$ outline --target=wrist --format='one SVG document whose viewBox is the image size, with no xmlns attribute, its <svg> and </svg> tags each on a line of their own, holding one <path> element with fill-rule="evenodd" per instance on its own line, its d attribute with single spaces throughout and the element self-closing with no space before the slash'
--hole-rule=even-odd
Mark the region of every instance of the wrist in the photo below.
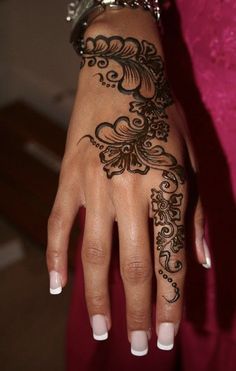
<svg viewBox="0 0 236 371">
<path fill-rule="evenodd" d="M 118 19 L 119 24 L 117 24 L 119 30 L 127 28 L 124 26 L 135 28 L 135 23 L 137 31 L 140 27 L 140 21 L 145 24 L 150 22 L 152 15 L 152 24 L 158 22 L 160 15 L 159 0 L 76 0 L 68 3 L 68 9 L 67 20 L 72 22 L 72 26 L 70 40 L 74 48 L 78 54 L 82 54 L 84 45 L 84 35 L 86 30 L 94 20 L 96 25 L 103 23 L 103 26 L 115 25 Z M 114 13 L 116 18 L 112 19 L 112 18 Z M 134 10 L 136 14 L 134 19 Z M 144 16 L 145 12 L 147 16 Z"/>
<path fill-rule="evenodd" d="M 124 38 L 131 37 L 135 39 L 139 42 L 145 40 L 154 45 L 158 53 L 164 61 L 164 55 L 162 45 L 161 38 L 159 30 L 158 23 L 151 14 L 151 13 L 142 9 L 134 9 L 122 8 L 124 9 L 114 10 L 106 9 L 104 13 L 95 18 L 91 24 L 86 30 L 84 37 L 85 44 L 87 38 L 96 38 L 99 34 L 106 37 L 117 36 Z"/>
<path fill-rule="evenodd" d="M 109 36 L 118 35 L 124 37 L 132 37 L 140 39 L 146 39 L 159 44 L 160 46 L 160 36 L 157 22 L 149 11 L 146 11 L 140 8 L 135 9 L 124 8 L 116 10 L 107 9 L 93 20 L 86 30 L 84 36 L 84 40 L 88 37 L 95 37 L 98 35 L 104 35 Z"/>
</svg>

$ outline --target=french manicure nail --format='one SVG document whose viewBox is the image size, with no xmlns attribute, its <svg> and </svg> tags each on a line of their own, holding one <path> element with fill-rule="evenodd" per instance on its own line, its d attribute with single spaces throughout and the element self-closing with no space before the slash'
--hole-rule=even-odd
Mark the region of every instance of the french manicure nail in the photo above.
<svg viewBox="0 0 236 371">
<path fill-rule="evenodd" d="M 56 295 L 61 293 L 62 292 L 61 277 L 59 273 L 55 271 L 52 271 L 49 273 L 50 277 L 50 292 L 52 295 Z"/>
<path fill-rule="evenodd" d="M 147 333 L 146 331 L 138 330 L 136 331 L 131 331 L 131 353 L 134 355 L 139 356 L 143 356 L 147 354 L 148 352 L 148 342 Z"/>
<path fill-rule="evenodd" d="M 206 262 L 203 264 L 202 265 L 203 267 L 207 269 L 211 268 L 211 261 L 209 249 L 207 244 L 205 238 L 203 238 L 203 244 L 205 255 Z"/>
<path fill-rule="evenodd" d="M 98 314 L 91 317 L 91 323 L 93 331 L 93 336 L 95 340 L 106 340 L 108 337 L 108 333 L 106 321 L 104 315 L 103 315 Z"/>
<path fill-rule="evenodd" d="M 162 350 L 170 350 L 173 348 L 174 344 L 174 334 L 175 330 L 174 325 L 175 324 L 166 322 L 167 323 L 161 323 L 159 327 L 158 334 L 157 347 Z"/>
</svg>

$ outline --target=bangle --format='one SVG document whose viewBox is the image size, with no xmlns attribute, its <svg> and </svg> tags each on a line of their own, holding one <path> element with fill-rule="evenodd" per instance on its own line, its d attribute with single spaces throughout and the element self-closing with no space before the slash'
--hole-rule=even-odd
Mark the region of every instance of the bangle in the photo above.
<svg viewBox="0 0 236 371">
<path fill-rule="evenodd" d="M 70 40 L 75 50 L 79 54 L 83 54 L 84 44 L 83 36 L 86 29 L 95 17 L 104 12 L 107 7 L 114 10 L 121 9 L 125 7 L 132 9 L 141 8 L 145 10 L 150 11 L 156 21 L 159 21 L 160 15 L 159 0 L 81 0 L 73 1 L 68 4 L 68 12 L 66 20 L 72 23 L 72 27 L 70 36 Z"/>
</svg>

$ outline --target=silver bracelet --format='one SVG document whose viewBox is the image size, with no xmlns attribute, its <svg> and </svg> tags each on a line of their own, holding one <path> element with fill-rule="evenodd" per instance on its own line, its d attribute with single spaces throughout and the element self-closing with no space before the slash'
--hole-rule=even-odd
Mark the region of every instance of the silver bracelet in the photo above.
<svg viewBox="0 0 236 371">
<path fill-rule="evenodd" d="M 67 21 L 71 22 L 72 26 L 70 40 L 75 50 L 79 54 L 83 54 L 84 44 L 83 36 L 86 29 L 92 21 L 97 16 L 103 12 L 104 12 L 107 7 L 114 10 L 121 9 L 126 7 L 132 9 L 141 8 L 148 11 L 152 14 L 156 21 L 159 21 L 160 17 L 160 13 L 159 0 L 78 0 L 68 3 L 68 13 L 66 19 Z"/>
</svg>

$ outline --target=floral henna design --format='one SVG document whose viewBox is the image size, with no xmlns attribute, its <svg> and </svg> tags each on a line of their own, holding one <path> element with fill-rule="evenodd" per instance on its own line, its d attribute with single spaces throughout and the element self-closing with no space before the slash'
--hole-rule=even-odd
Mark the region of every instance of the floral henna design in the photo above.
<svg viewBox="0 0 236 371">
<path fill-rule="evenodd" d="M 139 98 L 152 99 L 158 109 L 162 111 L 168 106 L 173 103 L 168 83 L 165 76 L 164 65 L 162 59 L 157 53 L 155 46 L 144 39 L 140 42 L 136 39 L 131 37 L 125 38 L 118 36 L 107 37 L 100 35 L 95 38 L 87 37 L 81 65 L 81 69 L 86 64 L 91 67 L 95 65 L 103 70 L 108 67 L 111 60 L 117 63 L 118 69 L 105 72 L 105 76 L 100 73 L 100 80 L 108 82 L 112 84 L 117 84 L 119 91 L 126 94 L 133 94 L 135 98 Z"/>
<path fill-rule="evenodd" d="M 109 123 L 103 123 L 98 126 L 95 131 L 95 135 L 99 142 L 107 145 L 104 150 L 100 152 L 100 159 L 104 166 L 103 168 L 106 172 L 109 179 L 114 175 L 121 174 L 126 170 L 135 173 L 146 174 L 150 168 L 161 170 L 168 169 L 178 173 L 178 166 L 176 159 L 170 154 L 165 152 L 163 147 L 152 144 L 152 139 L 156 139 L 146 135 L 143 131 L 144 125 L 144 121 L 138 118 L 133 119 L 132 121 L 127 117 L 124 116 L 117 119 L 113 125 Z"/>
<path fill-rule="evenodd" d="M 162 267 L 159 271 L 159 274 L 163 275 L 163 278 L 167 280 L 174 288 L 175 296 L 171 299 L 164 298 L 170 303 L 177 301 L 180 296 L 180 291 L 177 285 L 170 276 L 166 274 L 163 270 L 172 274 L 182 270 L 182 261 L 173 258 L 173 254 L 177 254 L 184 246 L 184 224 L 178 224 L 181 219 L 181 213 L 180 208 L 182 203 L 183 195 L 182 193 L 174 193 L 169 196 L 168 199 L 164 197 L 164 191 L 153 188 L 151 191 L 151 200 L 154 222 L 155 225 L 158 231 L 155 243 L 160 253 L 159 256 L 159 261 Z"/>
<path fill-rule="evenodd" d="M 155 225 L 159 230 L 155 241 L 159 252 L 160 263 L 163 269 L 159 269 L 159 274 L 171 284 L 174 289 L 174 297 L 170 299 L 164 298 L 170 303 L 177 301 L 180 296 L 180 290 L 170 275 L 182 269 L 181 261 L 173 259 L 173 254 L 177 254 L 184 245 L 184 226 L 177 224 L 180 220 L 180 208 L 183 196 L 181 193 L 176 193 L 179 185 L 185 183 L 185 172 L 183 167 L 179 164 L 174 156 L 166 151 L 160 142 L 167 142 L 170 129 L 167 120 L 166 108 L 170 106 L 173 102 L 168 82 L 166 78 L 163 60 L 157 53 L 156 47 L 152 44 L 145 40 L 139 41 L 131 37 L 125 38 L 118 36 L 107 37 L 99 35 L 95 38 L 87 38 L 81 66 L 97 67 L 101 70 L 93 76 L 98 76 L 99 81 L 105 88 L 117 88 L 119 92 L 123 94 L 132 95 L 132 100 L 129 104 L 129 116 L 120 116 L 113 123 L 103 122 L 97 125 L 94 135 L 85 135 L 80 140 L 87 137 L 90 141 L 100 152 L 100 160 L 108 178 L 127 172 L 145 175 L 151 169 L 162 171 L 163 180 L 159 186 L 159 191 L 154 188 L 150 191 Z M 164 195 L 169 195 L 166 199 Z"/>
<path fill-rule="evenodd" d="M 168 83 L 165 74 L 163 61 L 157 53 L 155 46 L 145 40 L 139 41 L 131 37 L 124 39 L 119 36 L 105 37 L 100 35 L 95 38 L 87 38 L 81 66 L 87 66 L 91 67 L 95 65 L 105 72 L 99 74 L 99 81 L 108 87 L 116 85 L 121 93 L 133 95 L 135 101 L 130 102 L 129 112 L 135 113 L 139 116 L 131 120 L 128 116 L 119 117 L 114 123 L 104 122 L 99 124 L 95 131 L 96 140 L 105 145 L 103 151 L 100 152 L 100 159 L 108 178 L 122 173 L 126 170 L 132 173 L 146 174 L 151 168 L 164 171 L 168 169 L 173 175 L 177 182 L 177 176 L 182 184 L 183 180 L 183 169 L 172 155 L 166 152 L 162 146 L 158 145 L 157 141 L 167 142 L 169 131 L 169 124 L 164 120 L 168 118 L 165 109 L 173 103 Z M 118 65 L 116 70 L 108 68 L 111 60 Z M 85 135 L 82 139 L 88 136 L 91 140 L 92 135 Z"/>
</svg>

